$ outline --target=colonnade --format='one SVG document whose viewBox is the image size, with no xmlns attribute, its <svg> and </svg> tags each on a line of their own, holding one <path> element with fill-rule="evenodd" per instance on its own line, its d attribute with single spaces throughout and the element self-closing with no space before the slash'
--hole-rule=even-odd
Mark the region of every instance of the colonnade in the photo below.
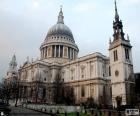
<svg viewBox="0 0 140 116">
<path fill-rule="evenodd" d="M 55 58 L 67 58 L 71 60 L 78 58 L 77 57 L 77 53 L 78 53 L 74 48 L 62 45 L 54 45 L 50 46 L 47 46 L 42 48 L 41 51 L 41 57 L 42 59 L 47 58 L 52 58 L 50 57 Z"/>
</svg>

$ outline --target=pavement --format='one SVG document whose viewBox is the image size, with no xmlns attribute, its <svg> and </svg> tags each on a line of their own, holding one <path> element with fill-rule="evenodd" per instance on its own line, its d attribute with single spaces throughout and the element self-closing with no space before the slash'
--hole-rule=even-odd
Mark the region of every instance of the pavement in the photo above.
<svg viewBox="0 0 140 116">
<path fill-rule="evenodd" d="M 11 116 L 51 116 L 44 113 L 39 112 L 32 110 L 21 107 L 10 107 L 11 110 L 10 115 Z"/>
</svg>

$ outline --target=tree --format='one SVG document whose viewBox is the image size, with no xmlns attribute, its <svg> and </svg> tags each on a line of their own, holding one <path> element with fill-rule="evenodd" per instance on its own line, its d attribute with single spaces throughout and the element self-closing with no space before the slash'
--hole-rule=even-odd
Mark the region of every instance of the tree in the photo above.
<svg viewBox="0 0 140 116">
<path fill-rule="evenodd" d="M 54 103 L 59 104 L 65 104 L 70 105 L 75 103 L 75 99 L 73 87 L 72 89 L 71 85 L 70 87 L 68 83 L 67 86 L 64 82 L 64 80 L 62 79 L 60 74 L 56 75 L 56 77 L 53 83 L 53 87 L 52 90 L 53 88 L 53 93 Z"/>
<path fill-rule="evenodd" d="M 86 107 L 91 108 L 95 107 L 95 105 L 93 97 L 91 97 L 87 98 L 87 101 L 85 103 Z"/>
<path fill-rule="evenodd" d="M 0 85 L 0 99 L 2 99 L 6 104 L 10 104 L 9 103 L 10 98 L 11 100 L 15 100 L 15 106 L 17 106 L 18 96 L 19 98 L 19 93 L 18 78 L 17 77 L 13 77 L 10 81 L 8 80 L 3 79 L 2 83 Z"/>
<path fill-rule="evenodd" d="M 1 84 L 0 96 L 3 101 L 7 104 L 9 104 L 9 101 L 11 94 L 10 95 L 11 91 L 10 93 L 11 84 L 6 84 L 4 80 L 3 80 Z"/>
<path fill-rule="evenodd" d="M 59 73 L 58 76 L 57 74 L 53 83 L 53 98 L 55 103 L 58 104 L 63 103 L 64 93 L 63 94 L 64 90 L 63 92 L 64 88 L 63 90 L 64 86 L 64 82 L 61 78 L 61 76 Z"/>
<path fill-rule="evenodd" d="M 65 104 L 70 105 L 71 105 L 75 104 L 75 100 L 74 89 L 70 86 L 65 86 L 64 93 L 64 100 Z"/>
</svg>

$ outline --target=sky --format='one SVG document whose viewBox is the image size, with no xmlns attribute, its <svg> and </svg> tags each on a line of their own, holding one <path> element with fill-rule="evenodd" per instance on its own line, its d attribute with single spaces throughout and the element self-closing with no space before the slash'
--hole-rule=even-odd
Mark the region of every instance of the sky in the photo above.
<svg viewBox="0 0 140 116">
<path fill-rule="evenodd" d="M 35 60 L 40 57 L 40 51 L 39 49 L 41 44 L 44 40 L 47 34 L 49 28 L 57 23 L 57 18 L 61 4 L 63 7 L 64 19 L 64 23 L 70 28 L 74 36 L 75 41 L 79 48 L 79 57 L 92 53 L 96 52 L 100 52 L 105 55 L 109 57 L 108 47 L 109 49 L 109 38 L 114 38 L 112 37 L 113 31 L 112 25 L 114 18 L 114 0 L 0 0 L 0 78 L 4 77 L 8 69 L 9 63 L 14 53 L 16 55 L 18 66 L 22 65 L 27 59 L 28 56 L 31 61 L 32 57 Z M 128 34 L 130 38 L 130 41 L 133 47 L 132 49 L 133 57 L 134 68 L 134 72 L 140 72 L 140 60 L 139 62 L 140 54 L 140 48 L 139 50 L 140 42 L 140 0 L 117 0 L 118 12 L 121 19 L 123 23 L 125 36 Z"/>
</svg>

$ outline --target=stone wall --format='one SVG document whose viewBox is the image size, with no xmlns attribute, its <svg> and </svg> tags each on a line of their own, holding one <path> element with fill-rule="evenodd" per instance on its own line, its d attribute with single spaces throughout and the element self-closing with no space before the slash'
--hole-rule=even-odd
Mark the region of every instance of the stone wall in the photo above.
<svg viewBox="0 0 140 116">
<path fill-rule="evenodd" d="M 53 112 L 51 113 L 57 113 L 57 112 L 61 113 L 65 113 L 65 112 L 69 113 L 78 111 L 81 112 L 82 110 L 83 109 L 79 106 L 72 106 L 58 105 L 57 106 L 53 105 L 41 104 L 23 104 L 22 106 L 26 108 L 36 110 L 45 112 L 49 113 Z"/>
</svg>

